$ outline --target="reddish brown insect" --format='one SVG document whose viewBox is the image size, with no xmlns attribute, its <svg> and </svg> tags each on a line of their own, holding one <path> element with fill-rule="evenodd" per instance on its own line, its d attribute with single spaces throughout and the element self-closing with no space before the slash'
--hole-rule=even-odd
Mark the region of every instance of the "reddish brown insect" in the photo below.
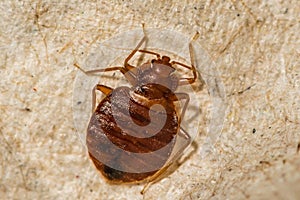
<svg viewBox="0 0 300 200">
<path fill-rule="evenodd" d="M 203 80 L 197 76 L 197 72 L 193 64 L 193 54 L 190 42 L 189 46 L 192 66 L 175 61 L 171 61 L 168 56 L 160 56 L 160 54 L 150 51 L 140 49 L 141 45 L 147 40 L 146 34 L 125 60 L 123 67 L 114 67 L 85 71 L 75 64 L 75 66 L 88 75 L 111 71 L 120 71 L 130 83 L 132 87 L 121 86 L 114 89 L 104 85 L 98 84 L 94 87 L 93 94 L 93 113 L 88 126 L 86 139 L 89 155 L 96 167 L 106 179 L 113 183 L 135 183 L 143 181 L 147 181 L 148 183 L 143 190 L 162 175 L 170 165 L 171 163 L 179 158 L 184 150 L 191 143 L 191 137 L 179 126 L 182 120 L 189 102 L 189 95 L 186 93 L 176 93 L 176 89 L 183 85 L 193 84 L 198 79 Z M 138 52 L 155 56 L 156 58 L 137 67 L 130 65 L 128 61 Z M 190 78 L 181 78 L 174 75 L 176 67 L 184 67 L 191 71 L 193 76 Z M 174 147 L 178 134 L 185 139 L 185 143 L 180 148 L 173 152 Z M 96 89 L 105 94 L 105 98 L 95 107 Z M 178 108 L 175 103 L 180 101 L 184 101 L 182 108 Z M 196 40 L 198 32 L 193 39 Z"/>
</svg>

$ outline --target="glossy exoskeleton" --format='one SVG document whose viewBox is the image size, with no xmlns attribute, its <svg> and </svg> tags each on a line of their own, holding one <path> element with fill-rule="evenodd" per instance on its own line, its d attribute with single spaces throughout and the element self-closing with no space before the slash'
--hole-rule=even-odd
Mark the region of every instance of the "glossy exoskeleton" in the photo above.
<svg viewBox="0 0 300 200">
<path fill-rule="evenodd" d="M 112 67 L 87 71 L 82 70 L 78 65 L 74 65 L 88 75 L 91 75 L 103 72 L 114 71 L 120 71 L 133 87 L 120 86 L 114 89 L 104 85 L 98 84 L 94 87 L 93 94 L 93 113 L 88 126 L 86 139 L 89 155 L 96 167 L 109 182 L 116 183 L 134 183 L 146 180 L 149 184 L 159 178 L 172 162 L 179 158 L 184 149 L 190 144 L 191 140 L 190 136 L 180 127 L 180 123 L 183 117 L 189 102 L 189 94 L 176 92 L 176 89 L 183 85 L 192 84 L 196 81 L 197 77 L 201 80 L 193 64 L 193 57 L 191 43 L 189 45 L 191 61 L 191 66 L 175 61 L 171 61 L 168 56 L 161 56 L 157 53 L 151 51 L 139 49 L 148 36 L 144 35 L 142 39 L 125 60 L 123 67 Z M 138 52 L 149 54 L 155 56 L 156 58 L 137 67 L 130 65 L 129 60 Z M 183 78 L 177 77 L 174 73 L 177 67 L 184 67 L 192 72 L 192 78 Z M 178 135 L 182 136 L 185 140 L 185 144 L 174 153 L 173 150 Z M 95 109 L 96 97 L 95 90 L 98 90 L 105 94 L 105 97 Z M 175 104 L 179 102 L 185 102 L 179 111 Z M 194 41 L 198 35 L 198 32 L 193 39 Z M 170 159 L 171 152 L 173 157 Z"/>
</svg>

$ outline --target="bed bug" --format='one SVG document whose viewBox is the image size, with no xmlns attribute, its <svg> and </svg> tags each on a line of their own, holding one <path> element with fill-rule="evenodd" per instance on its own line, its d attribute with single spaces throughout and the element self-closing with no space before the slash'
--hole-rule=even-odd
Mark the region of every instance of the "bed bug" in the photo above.
<svg viewBox="0 0 300 200">
<path fill-rule="evenodd" d="M 86 71 L 76 64 L 74 65 L 87 75 L 116 71 L 120 71 L 131 85 L 131 87 L 121 86 L 114 88 L 101 84 L 97 84 L 93 89 L 93 112 L 87 130 L 86 142 L 89 155 L 95 166 L 109 183 L 131 183 L 148 182 L 141 193 L 144 193 L 146 189 L 150 184 L 159 179 L 172 163 L 178 159 L 191 142 L 191 137 L 180 125 L 183 118 L 190 99 L 189 94 L 175 91 L 181 86 L 193 84 L 198 80 L 203 84 L 203 80 L 193 64 L 194 57 L 191 42 L 189 44 L 191 64 L 190 66 L 177 61 L 173 61 L 167 56 L 155 52 L 140 48 L 147 39 L 147 36 L 144 31 L 144 36 L 124 61 L 124 65 Z M 153 59 L 139 66 L 134 66 L 128 63 L 137 52 L 153 56 Z M 174 74 L 178 67 L 182 67 L 191 72 L 192 77 L 188 78 L 181 78 Z M 184 138 L 184 144 L 174 152 L 174 147 L 178 136 Z M 105 96 L 97 106 L 96 104 L 96 91 L 102 92 Z M 196 40 L 199 34 L 198 31 L 192 39 L 192 41 Z M 178 108 L 177 102 L 184 102 L 182 107 Z"/>
</svg>

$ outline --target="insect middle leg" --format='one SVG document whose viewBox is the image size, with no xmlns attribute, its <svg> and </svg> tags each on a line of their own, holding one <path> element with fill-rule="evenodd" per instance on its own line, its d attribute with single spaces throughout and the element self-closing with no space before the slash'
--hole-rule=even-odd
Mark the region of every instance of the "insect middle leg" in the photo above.
<svg viewBox="0 0 300 200">
<path fill-rule="evenodd" d="M 103 72 L 116 71 L 120 71 L 130 83 L 134 85 L 136 82 L 136 77 L 135 73 L 132 72 L 134 71 L 131 71 L 123 67 L 112 67 L 101 69 L 90 70 L 86 71 L 81 68 L 76 62 L 74 65 L 76 67 L 84 73 L 89 76 L 96 76 L 100 73 Z"/>
<path fill-rule="evenodd" d="M 107 86 L 99 84 L 98 84 L 95 86 L 94 87 L 92 91 L 92 112 L 94 112 L 96 105 L 96 90 L 98 90 L 105 94 L 106 96 L 110 94 L 113 90 L 113 89 Z"/>
<path fill-rule="evenodd" d="M 170 98 L 174 101 L 180 101 L 185 100 L 184 104 L 181 111 L 180 116 L 179 122 L 180 124 L 183 118 L 184 118 L 185 112 L 189 103 L 190 99 L 189 95 L 186 93 L 175 93 L 173 97 Z"/>
</svg>

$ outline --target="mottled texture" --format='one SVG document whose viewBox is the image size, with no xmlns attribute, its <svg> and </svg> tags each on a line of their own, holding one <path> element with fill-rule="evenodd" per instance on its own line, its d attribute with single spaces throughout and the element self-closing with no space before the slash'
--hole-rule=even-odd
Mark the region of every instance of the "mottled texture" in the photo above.
<svg viewBox="0 0 300 200">
<path fill-rule="evenodd" d="M 299 23 L 300 4 L 298 0 L 284 1 L 216 0 L 174 1 L 94 1 L 72 0 L 55 1 L 51 0 L 28 0 L 24 1 L 10 0 L 1 0 L 0 5 L 0 127 L 0 197 L 7 199 L 144 199 L 139 193 L 143 186 L 117 186 L 106 184 L 89 160 L 86 148 L 81 142 L 74 127 L 72 113 L 72 103 L 73 85 L 77 70 L 72 63 L 83 64 L 86 57 L 98 43 L 118 33 L 140 27 L 143 21 L 147 26 L 175 30 L 191 37 L 198 30 L 200 34 L 199 41 L 215 62 L 225 85 L 228 105 L 228 110 L 221 135 L 212 152 L 207 157 L 202 157 L 199 148 L 192 154 L 166 178 L 150 187 L 143 197 L 147 199 L 300 199 L 300 155 L 298 145 L 300 141 L 300 80 L 300 46 Z M 206 115 L 204 117 L 200 135 L 195 142 L 200 147 L 206 132 Z"/>
</svg>

